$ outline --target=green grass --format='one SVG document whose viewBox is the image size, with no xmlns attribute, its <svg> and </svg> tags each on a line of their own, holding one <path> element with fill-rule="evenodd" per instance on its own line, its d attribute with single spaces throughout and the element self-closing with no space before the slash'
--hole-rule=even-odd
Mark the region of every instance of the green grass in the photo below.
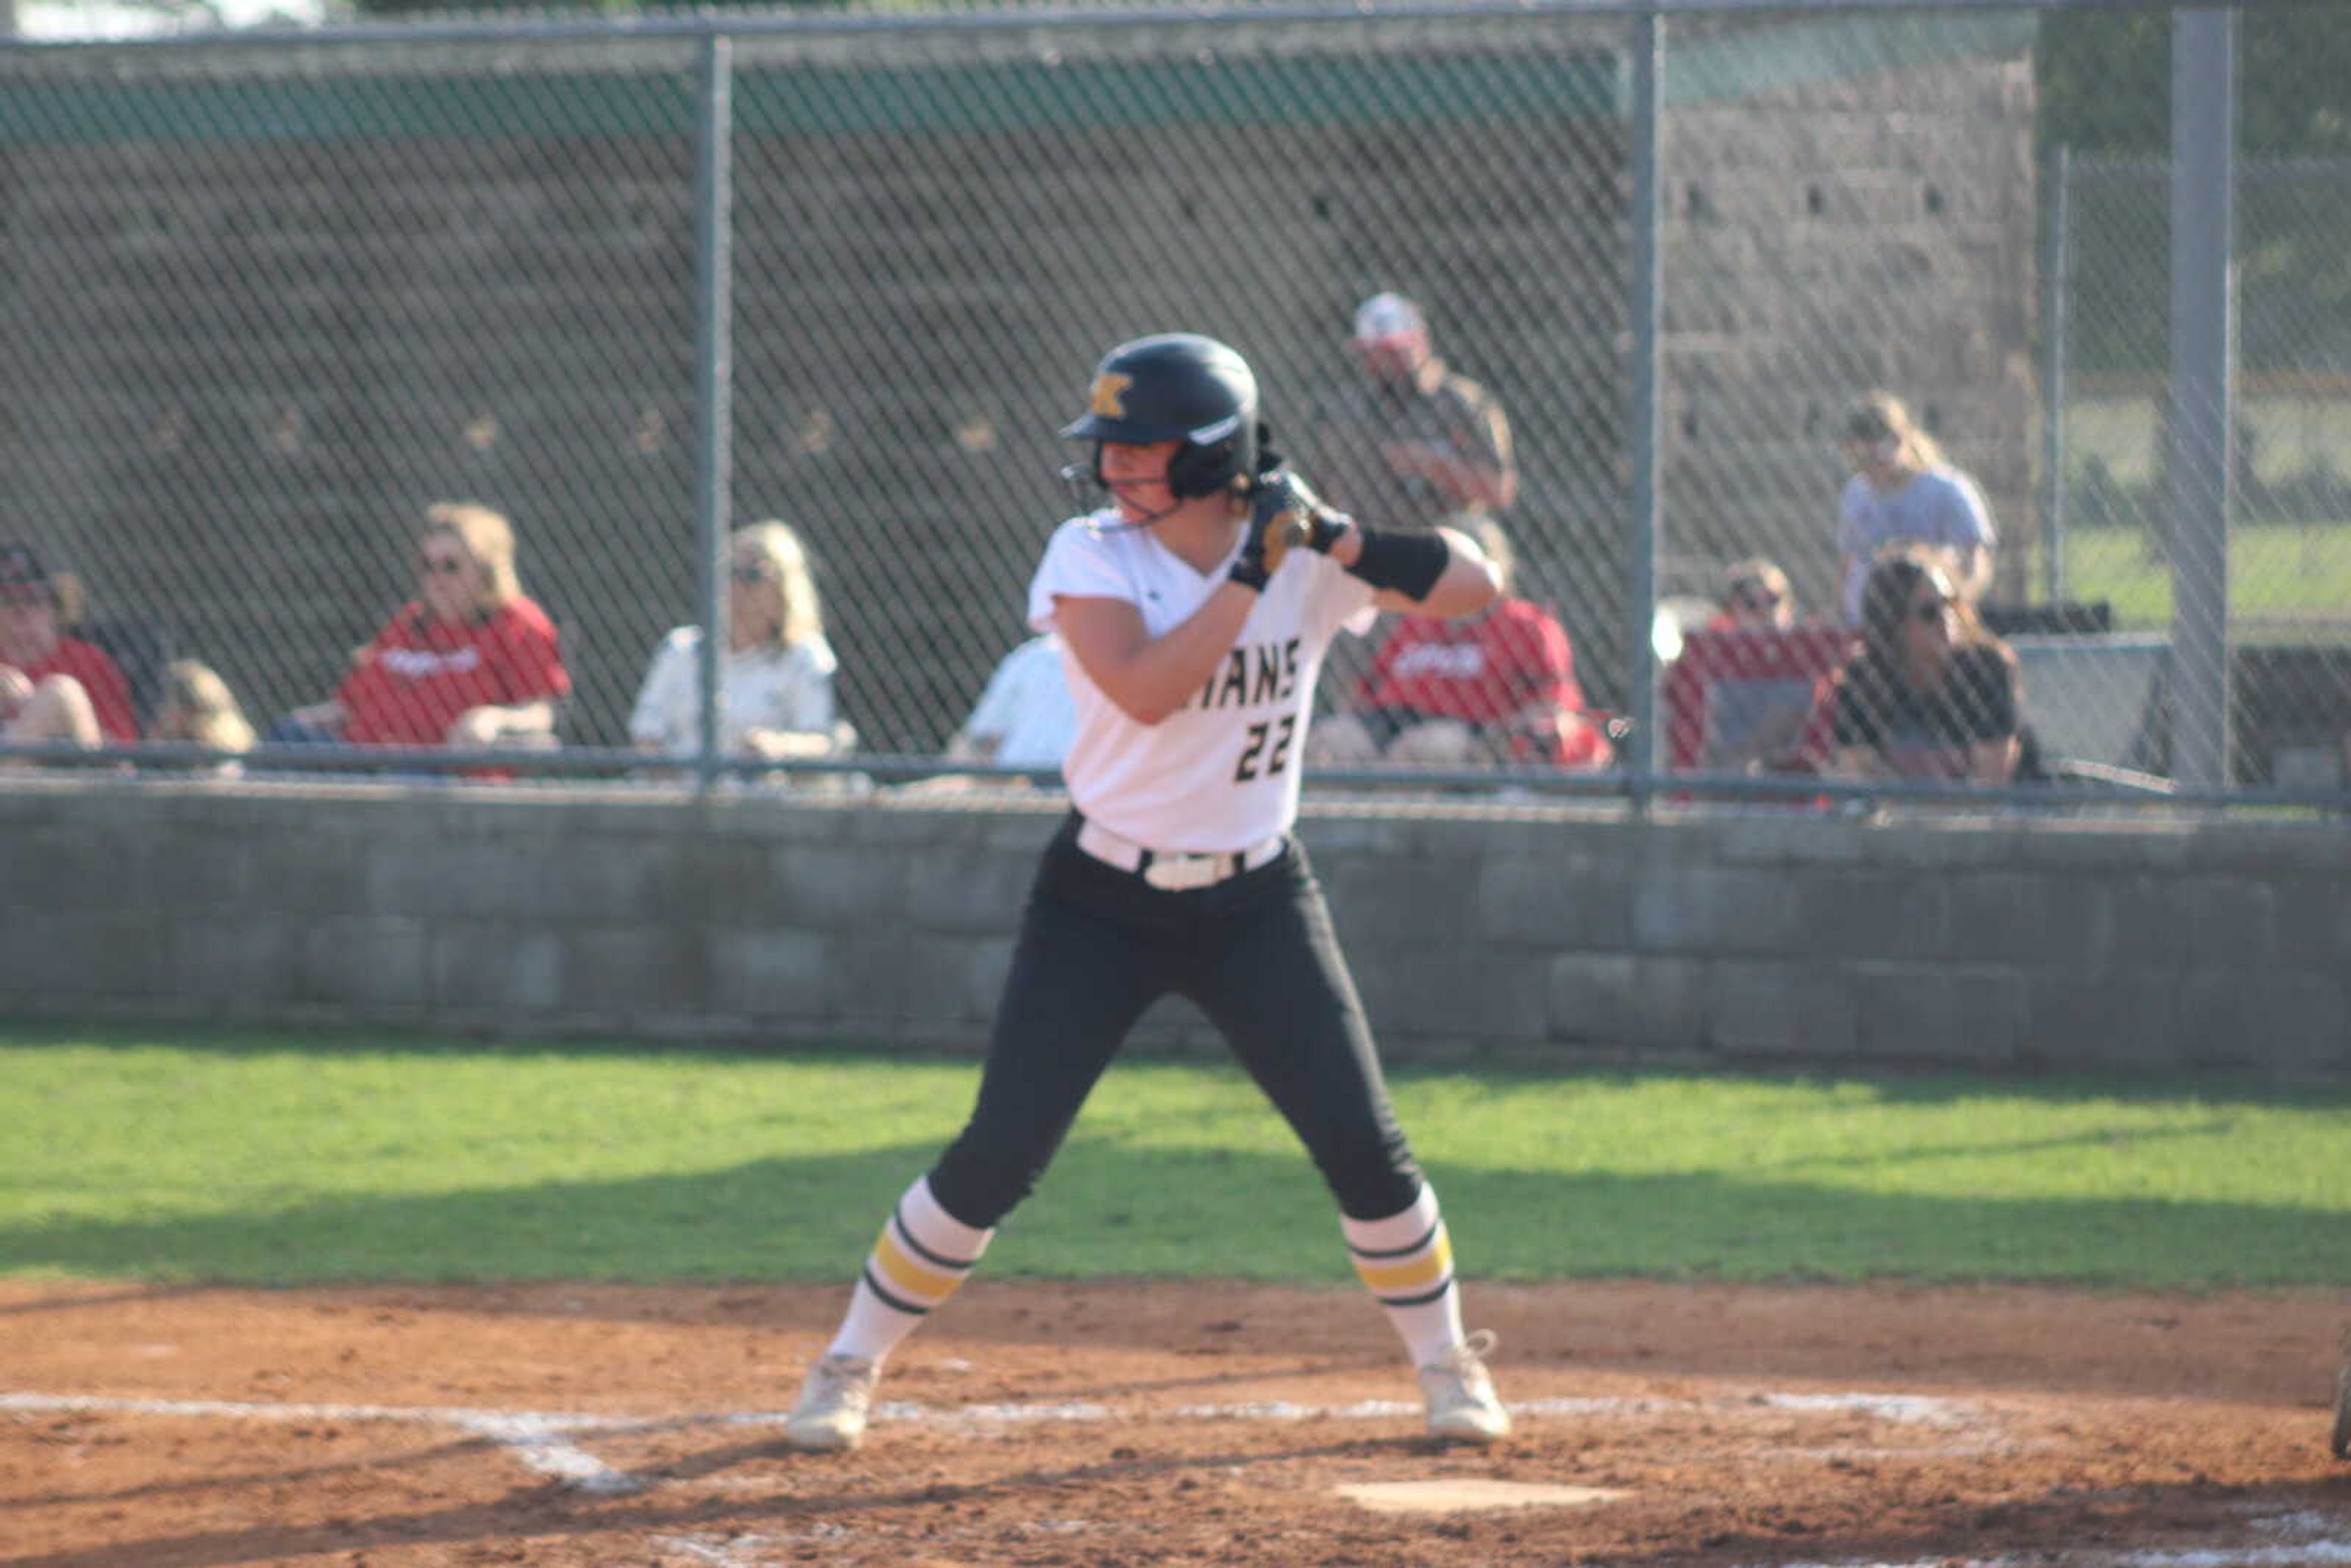
<svg viewBox="0 0 2351 1568">
<path fill-rule="evenodd" d="M 372 1038 L 316 1042 L 182 1035 L 171 1040 L 23 1029 L 0 1035 L 0 1273 L 278 1283 L 420 1280 L 846 1281 L 889 1205 L 961 1122 L 977 1076 L 974 1063 L 865 1056 L 434 1045 Z M 2148 1289 L 2351 1284 L 2351 1089 L 2286 1092 L 2206 1082 L 2018 1082 L 1963 1076 L 1818 1080 L 1680 1075 L 1396 1072 L 1393 1085 L 1406 1124 L 1446 1202 L 1466 1270 L 1479 1278 L 2039 1280 Z M 1196 1275 L 1337 1284 L 1346 1279 L 1329 1203 L 1288 1133 L 1234 1069 L 1129 1061 L 1109 1074 L 1037 1197 L 1011 1218 L 987 1266 L 990 1276 Z"/>
<path fill-rule="evenodd" d="M 2250 634 L 2294 633 L 2334 641 L 2351 640 L 2351 523 L 2300 526 L 2271 525 L 2240 527 L 2230 543 L 2231 614 Z M 2168 629 L 2173 611 L 2172 569 L 2147 548 L 2147 534 L 2137 528 L 2072 528 L 2065 535 L 2065 594 L 2075 601 L 2110 601 L 2118 630 Z"/>
</svg>

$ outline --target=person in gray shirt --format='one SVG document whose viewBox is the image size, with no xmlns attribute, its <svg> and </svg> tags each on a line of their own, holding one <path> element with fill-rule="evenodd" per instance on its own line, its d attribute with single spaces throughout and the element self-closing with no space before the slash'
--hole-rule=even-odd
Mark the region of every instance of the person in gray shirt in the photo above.
<svg viewBox="0 0 2351 1568">
<path fill-rule="evenodd" d="M 1966 602 L 1977 603 L 1991 582 L 1997 536 L 1990 510 L 1975 480 L 1950 464 L 1934 439 L 1915 423 L 1904 404 L 1891 393 L 1875 390 L 1858 400 L 1848 413 L 1843 440 L 1844 454 L 1855 471 L 1843 491 L 1838 528 L 1841 570 L 1840 613 L 1848 626 L 1859 623 L 1864 586 L 1873 564 L 1891 547 L 1922 545 L 1945 552 L 1954 587 Z"/>
</svg>

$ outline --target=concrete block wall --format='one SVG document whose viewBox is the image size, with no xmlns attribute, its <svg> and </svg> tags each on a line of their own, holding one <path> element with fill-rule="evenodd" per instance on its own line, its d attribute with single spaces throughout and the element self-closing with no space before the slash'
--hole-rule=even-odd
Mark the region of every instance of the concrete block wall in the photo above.
<svg viewBox="0 0 2351 1568">
<path fill-rule="evenodd" d="M 2039 418 L 2031 334 L 2037 297 L 2037 180 L 2032 154 L 2036 102 L 2029 36 L 1996 20 L 1883 16 L 1803 21 L 1761 37 L 1734 23 L 1680 30 L 1667 69 L 1687 78 L 1666 115 L 1666 497 L 1674 554 L 1721 562 L 1759 550 L 1782 560 L 1807 609 L 1832 602 L 1837 492 L 1845 476 L 1834 439 L 1850 400 L 1873 386 L 1896 392 L 1982 486 L 2002 532 L 2001 593 L 2019 596 L 2034 528 L 2032 476 Z"/>
<path fill-rule="evenodd" d="M 1641 819 L 1597 806 L 1395 817 L 1316 806 L 1302 831 L 1391 1061 L 1874 1070 L 1933 1065 L 2071 1071 L 2189 1067 L 2304 1077 L 2351 1071 L 2351 835 L 2335 824 L 1927 818 L 1886 825 L 1786 811 Z M 236 1020 L 273 1027 L 378 1025 L 492 1037 L 852 1043 L 980 1051 L 1036 855 L 1062 810 L 1050 798 L 956 810 L 914 800 L 694 800 L 514 787 L 432 790 L 364 785 L 246 789 L 47 776 L 0 785 L 0 1016 L 59 1019 Z M 1220 1049 L 1196 1011 L 1173 1002 L 1146 1018 L 1139 1048 L 1209 1052 Z"/>
</svg>

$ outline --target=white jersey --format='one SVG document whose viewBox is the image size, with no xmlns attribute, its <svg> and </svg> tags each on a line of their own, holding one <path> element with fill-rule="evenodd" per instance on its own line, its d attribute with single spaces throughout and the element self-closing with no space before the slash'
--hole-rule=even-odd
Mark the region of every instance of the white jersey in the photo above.
<svg viewBox="0 0 2351 1568">
<path fill-rule="evenodd" d="M 1064 647 L 1063 658 L 1079 727 L 1062 768 L 1073 805 L 1086 817 L 1144 846 L 1170 852 L 1233 852 L 1288 831 L 1297 815 L 1302 759 L 1316 678 L 1331 641 L 1343 627 L 1361 634 L 1372 623 L 1374 589 L 1327 558 L 1301 549 L 1291 552 L 1259 596 L 1227 659 L 1182 708 L 1155 725 L 1141 725 L 1109 700 Z M 1203 574 L 1168 550 L 1148 528 L 1105 528 L 1117 515 L 1107 511 L 1067 521 L 1056 531 L 1029 588 L 1029 620 L 1038 631 L 1051 631 L 1061 597 L 1119 599 L 1135 605 L 1150 637 L 1160 637 L 1190 617 L 1227 577 L 1232 556 Z"/>
<path fill-rule="evenodd" d="M 719 722 L 722 748 L 732 755 L 746 750 L 746 734 L 755 728 L 820 733 L 831 730 L 835 720 L 833 681 L 838 658 L 820 634 L 788 647 L 724 651 L 719 661 Z M 699 627 L 686 626 L 674 629 L 658 647 L 640 689 L 629 725 L 632 742 L 674 756 L 690 756 L 699 746 L 698 653 L 701 635 Z"/>
</svg>

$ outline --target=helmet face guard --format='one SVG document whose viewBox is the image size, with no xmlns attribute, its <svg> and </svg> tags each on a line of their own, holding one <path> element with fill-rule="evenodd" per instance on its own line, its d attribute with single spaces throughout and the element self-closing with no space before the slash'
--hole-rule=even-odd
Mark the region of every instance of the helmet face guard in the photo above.
<svg viewBox="0 0 2351 1568">
<path fill-rule="evenodd" d="M 1061 432 L 1068 439 L 1145 445 L 1172 441 L 1179 444 L 1168 465 L 1167 481 L 1178 501 L 1245 488 L 1256 474 L 1260 436 L 1256 379 L 1241 355 L 1221 342 L 1195 334 L 1173 333 L 1139 339 L 1114 348 L 1100 363 L 1093 378 L 1089 412 Z M 1090 476 L 1101 484 L 1098 448 Z"/>
</svg>

